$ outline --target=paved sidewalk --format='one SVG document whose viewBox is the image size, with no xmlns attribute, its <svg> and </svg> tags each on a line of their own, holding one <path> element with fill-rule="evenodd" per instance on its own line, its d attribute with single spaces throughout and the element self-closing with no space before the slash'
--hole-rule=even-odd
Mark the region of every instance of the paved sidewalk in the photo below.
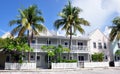
<svg viewBox="0 0 120 74">
<path fill-rule="evenodd" d="M 0 74 L 120 74 L 120 67 L 115 67 L 113 68 L 87 68 L 73 69 L 43 69 L 29 70 L 0 70 Z"/>
</svg>

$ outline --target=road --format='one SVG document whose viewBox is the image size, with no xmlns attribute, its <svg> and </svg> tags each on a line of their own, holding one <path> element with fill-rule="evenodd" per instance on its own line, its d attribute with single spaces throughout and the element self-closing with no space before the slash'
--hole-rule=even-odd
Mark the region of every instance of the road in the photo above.
<svg viewBox="0 0 120 74">
<path fill-rule="evenodd" d="M 91 68 L 77 69 L 44 69 L 30 70 L 0 70 L 0 74 L 120 74 L 120 67 L 118 68 Z"/>
</svg>

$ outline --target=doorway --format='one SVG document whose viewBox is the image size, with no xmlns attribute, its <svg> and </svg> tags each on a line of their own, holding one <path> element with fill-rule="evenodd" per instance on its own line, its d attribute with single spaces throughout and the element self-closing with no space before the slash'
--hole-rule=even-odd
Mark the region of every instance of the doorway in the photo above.
<svg viewBox="0 0 120 74">
<path fill-rule="evenodd" d="M 37 67 L 41 67 L 42 63 L 41 65 L 41 56 L 39 55 L 37 55 Z"/>
</svg>

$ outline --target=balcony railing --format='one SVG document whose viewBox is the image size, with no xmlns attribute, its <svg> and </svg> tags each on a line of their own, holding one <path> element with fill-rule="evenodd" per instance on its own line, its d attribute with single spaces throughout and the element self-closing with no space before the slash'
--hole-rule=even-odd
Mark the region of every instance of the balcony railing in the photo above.
<svg viewBox="0 0 120 74">
<path fill-rule="evenodd" d="M 89 50 L 87 46 L 83 46 L 73 45 L 72 44 L 71 49 L 72 47 L 71 52 L 88 52 Z M 48 46 L 45 44 L 31 44 L 31 46 L 34 50 L 34 52 L 44 52 L 41 48 L 41 46 L 45 45 Z M 69 49 L 69 46 L 67 45 L 61 45 L 64 47 L 68 47 Z M 56 44 L 52 44 L 52 46 L 58 46 Z"/>
</svg>

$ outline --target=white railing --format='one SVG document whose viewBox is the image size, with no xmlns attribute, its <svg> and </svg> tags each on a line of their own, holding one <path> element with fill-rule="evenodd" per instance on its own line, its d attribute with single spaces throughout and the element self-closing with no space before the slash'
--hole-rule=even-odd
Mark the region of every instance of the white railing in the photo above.
<svg viewBox="0 0 120 74">
<path fill-rule="evenodd" d="M 78 51 L 83 52 L 88 52 L 89 51 L 87 46 L 83 46 L 73 45 L 72 44 L 71 49 L 72 47 L 71 52 L 80 52 Z M 34 52 L 44 52 L 41 48 L 41 46 L 46 45 L 47 47 L 47 44 L 31 44 L 31 46 L 34 50 Z M 50 44 L 53 46 L 57 46 L 57 44 Z M 64 47 L 68 47 L 69 48 L 67 44 L 67 46 L 65 45 L 61 45 Z"/>
</svg>

